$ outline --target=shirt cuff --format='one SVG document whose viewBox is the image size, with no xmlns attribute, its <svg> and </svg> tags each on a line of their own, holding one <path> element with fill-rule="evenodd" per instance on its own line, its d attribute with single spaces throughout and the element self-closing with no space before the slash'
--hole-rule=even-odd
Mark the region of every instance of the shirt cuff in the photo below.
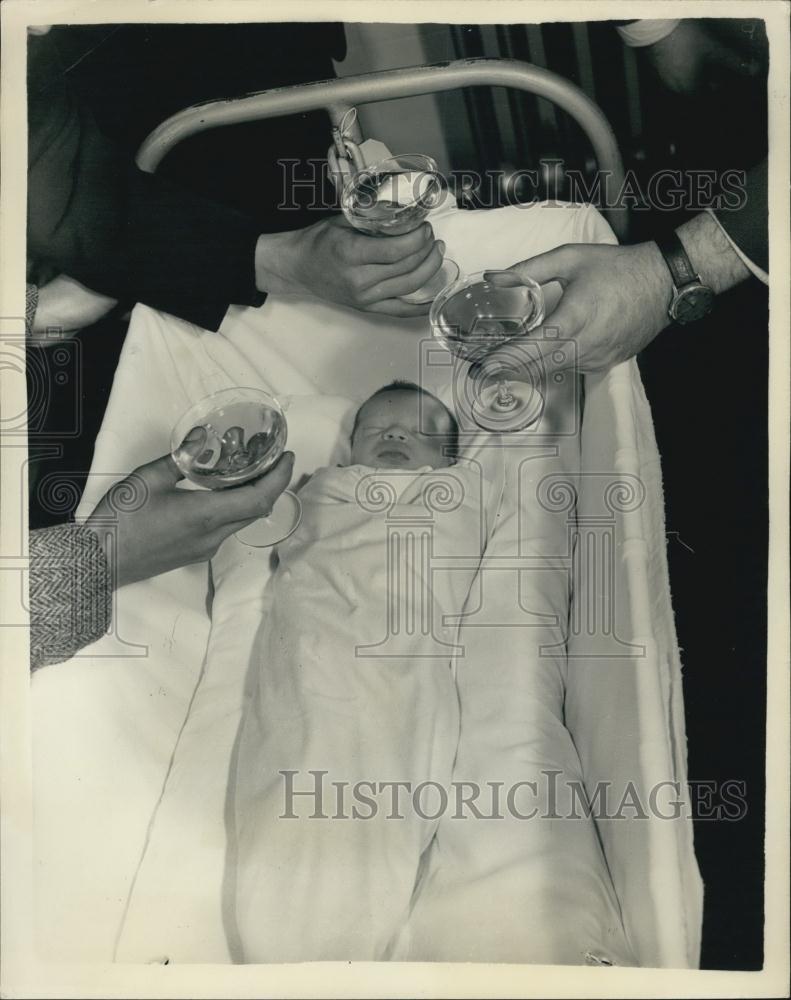
<svg viewBox="0 0 791 1000">
<path fill-rule="evenodd" d="M 632 22 L 628 24 L 616 26 L 617 31 L 626 45 L 633 48 L 649 46 L 667 37 L 680 24 L 680 19 L 645 19 Z"/>
<path fill-rule="evenodd" d="M 752 261 L 733 240 L 712 209 L 706 209 L 707 213 L 713 218 L 732 247 L 742 261 L 752 274 L 765 284 L 769 284 L 769 277 L 768 273 Z"/>
</svg>

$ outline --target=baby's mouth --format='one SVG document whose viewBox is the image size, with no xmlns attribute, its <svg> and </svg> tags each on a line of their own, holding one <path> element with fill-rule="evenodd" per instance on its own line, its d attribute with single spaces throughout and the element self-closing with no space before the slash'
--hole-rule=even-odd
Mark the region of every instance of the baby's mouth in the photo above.
<svg viewBox="0 0 791 1000">
<path fill-rule="evenodd" d="M 403 450 L 391 448 L 378 450 L 377 457 L 379 460 L 389 464 L 399 464 L 408 463 L 411 459 L 410 455 Z"/>
</svg>

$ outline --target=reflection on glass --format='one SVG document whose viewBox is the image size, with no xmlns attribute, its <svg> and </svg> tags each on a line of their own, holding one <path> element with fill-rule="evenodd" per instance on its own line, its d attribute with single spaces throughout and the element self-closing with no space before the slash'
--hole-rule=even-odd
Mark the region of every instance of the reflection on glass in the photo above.
<svg viewBox="0 0 791 1000">
<path fill-rule="evenodd" d="M 503 287 L 486 280 L 482 272 L 461 279 L 444 289 L 435 300 L 429 313 L 432 335 L 455 356 L 480 365 L 481 372 L 476 384 L 477 394 L 472 407 L 473 420 L 480 426 L 491 431 L 515 431 L 523 429 L 540 417 L 544 401 L 539 386 L 539 373 L 518 344 L 519 339 L 542 323 L 545 307 L 541 287 L 529 278 L 520 279 L 520 283 Z M 496 349 L 503 360 L 487 365 L 486 359 Z M 514 350 L 502 350 L 510 345 Z"/>
<path fill-rule="evenodd" d="M 283 453 L 287 438 L 287 423 L 283 409 L 275 398 L 264 391 L 250 388 L 230 388 L 213 393 L 191 406 L 174 427 L 171 437 L 171 454 L 178 468 L 187 479 L 199 486 L 213 490 L 234 487 L 258 478 L 273 467 Z M 260 519 L 236 533 L 237 537 L 246 544 L 261 546 L 273 545 L 289 535 L 299 523 L 300 511 L 299 500 L 287 490 L 276 502 L 270 516 Z"/>
</svg>

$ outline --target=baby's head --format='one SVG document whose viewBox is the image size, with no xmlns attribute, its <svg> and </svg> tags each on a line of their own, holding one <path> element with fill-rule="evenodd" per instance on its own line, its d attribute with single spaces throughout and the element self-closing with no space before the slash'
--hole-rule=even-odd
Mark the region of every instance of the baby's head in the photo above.
<svg viewBox="0 0 791 1000">
<path fill-rule="evenodd" d="M 426 466 L 434 468 L 446 467 L 454 463 L 458 444 L 458 423 L 448 408 L 435 396 L 414 383 L 398 381 L 380 388 L 364 402 L 357 412 L 351 438 L 351 463 L 373 467 L 416 469 Z"/>
</svg>

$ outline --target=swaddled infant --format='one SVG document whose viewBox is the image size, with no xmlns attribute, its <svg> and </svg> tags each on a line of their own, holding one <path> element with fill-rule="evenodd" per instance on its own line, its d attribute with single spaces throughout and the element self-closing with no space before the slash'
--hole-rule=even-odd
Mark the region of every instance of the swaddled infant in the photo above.
<svg viewBox="0 0 791 1000">
<path fill-rule="evenodd" d="M 458 738 L 458 699 L 452 671 L 458 627 L 453 617 L 462 612 L 485 545 L 484 482 L 474 466 L 455 459 L 459 431 L 454 417 L 437 398 L 411 383 L 388 385 L 369 398 L 358 411 L 351 439 L 351 465 L 319 469 L 300 492 L 304 517 L 294 534 L 280 546 L 271 608 L 262 626 L 254 686 L 242 723 L 235 794 L 238 860 L 236 920 L 246 962 L 386 959 L 408 914 L 421 856 L 440 822 L 435 792 L 449 785 Z"/>
<path fill-rule="evenodd" d="M 397 382 L 376 391 L 358 410 L 351 436 L 351 464 L 374 468 L 417 469 L 428 467 L 432 469 L 446 467 L 453 464 L 458 446 L 458 425 L 455 418 L 439 399 L 410 382 Z"/>
</svg>

